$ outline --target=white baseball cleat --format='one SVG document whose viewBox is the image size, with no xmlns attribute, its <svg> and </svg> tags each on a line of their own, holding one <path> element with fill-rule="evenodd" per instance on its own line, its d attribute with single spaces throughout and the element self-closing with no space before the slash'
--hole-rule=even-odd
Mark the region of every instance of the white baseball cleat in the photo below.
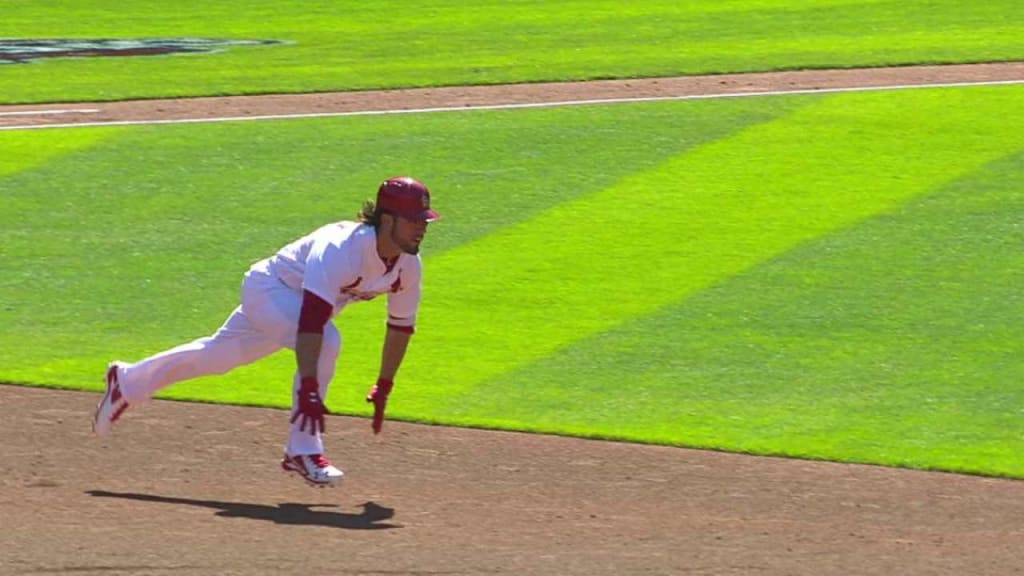
<svg viewBox="0 0 1024 576">
<path fill-rule="evenodd" d="M 344 473 L 339 469 L 331 464 L 322 454 L 304 455 L 292 455 L 285 454 L 281 463 L 282 469 L 288 472 L 296 472 L 312 485 L 321 487 L 334 485 L 340 482 L 344 477 Z"/>
<path fill-rule="evenodd" d="M 93 432 L 101 436 L 109 434 L 115 422 L 129 406 L 121 391 L 119 380 L 119 369 L 124 365 L 120 361 L 109 363 L 106 375 L 106 392 L 103 398 L 98 404 L 94 415 L 93 426 Z"/>
</svg>

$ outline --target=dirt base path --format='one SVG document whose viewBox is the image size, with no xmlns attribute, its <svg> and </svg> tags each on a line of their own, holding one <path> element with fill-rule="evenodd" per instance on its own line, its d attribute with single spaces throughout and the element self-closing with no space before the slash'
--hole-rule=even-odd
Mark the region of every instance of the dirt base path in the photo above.
<svg viewBox="0 0 1024 576">
<path fill-rule="evenodd" d="M 511 105 L 638 98 L 660 98 L 789 91 L 990 82 L 1024 81 L 1024 62 L 1008 63 L 836 70 L 816 70 L 773 73 L 735 74 L 670 78 L 551 83 L 354 92 L 148 100 L 120 102 L 6 106 L 0 107 L 0 128 L 81 123 L 172 121 L 319 114 Z"/>
<path fill-rule="evenodd" d="M 366 420 L 333 416 L 328 420 L 330 455 L 348 474 L 344 487 L 319 491 L 284 473 L 277 467 L 288 414 L 284 411 L 158 401 L 130 410 L 111 438 L 99 439 L 90 434 L 91 413 L 99 394 L 0 386 L 0 575 L 91 574 L 259 575 L 264 574 L 472 575 L 481 574 L 615 576 L 640 574 L 777 575 L 1007 575 L 1024 573 L 1024 482 L 863 466 L 790 460 L 544 436 L 389 423 L 383 436 L 373 437 Z M 1015 80 L 1024 80 L 1024 64 L 735 75 L 694 78 L 358 93 L 7 107 L 3 112 L 96 108 L 98 112 L 0 116 L 0 126 L 106 121 L 163 120 L 482 105 L 783 90 Z"/>
<path fill-rule="evenodd" d="M 97 394 L 0 386 L 0 460 L 5 468 L 0 493 L 0 574 L 173 574 L 177 575 L 342 574 L 617 576 L 639 574 L 877 575 L 882 574 L 1012 575 L 1022 573 L 1024 533 L 1024 482 L 831 463 L 799 461 L 533 435 L 389 423 L 382 437 L 374 437 L 365 419 L 333 417 L 328 420 L 330 454 L 349 476 L 341 488 L 315 489 L 280 471 L 278 461 L 287 419 L 286 411 L 156 401 L 129 412 L 110 439 L 93 438 L 88 426 Z"/>
</svg>

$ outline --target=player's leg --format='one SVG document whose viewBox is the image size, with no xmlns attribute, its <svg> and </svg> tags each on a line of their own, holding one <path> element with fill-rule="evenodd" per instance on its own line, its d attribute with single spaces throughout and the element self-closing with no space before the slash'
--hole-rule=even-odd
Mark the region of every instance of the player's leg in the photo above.
<svg viewBox="0 0 1024 576">
<path fill-rule="evenodd" d="M 272 277 L 261 274 L 248 273 L 242 285 L 242 303 L 214 334 L 171 349 L 134 364 L 127 364 L 120 374 L 123 391 L 130 403 L 146 400 L 161 389 L 174 383 L 199 377 L 226 373 L 235 368 L 255 361 L 292 344 L 301 296 Z"/>
<path fill-rule="evenodd" d="M 341 336 L 337 328 L 332 322 L 328 322 L 325 326 L 318 365 L 318 372 L 317 376 L 320 387 L 319 393 L 326 404 L 328 388 L 335 372 L 336 363 L 340 353 L 341 345 Z M 300 430 L 301 419 L 291 426 L 286 452 L 290 454 L 317 454 L 323 452 L 323 442 L 321 433 L 311 434 L 307 431 Z M 298 391 L 302 380 L 297 370 L 293 377 L 292 396 L 293 412 L 298 406 Z"/>
<path fill-rule="evenodd" d="M 123 392 L 129 404 L 137 404 L 147 400 L 160 390 L 174 383 L 209 375 L 224 374 L 239 366 L 251 363 L 280 349 L 281 345 L 278 341 L 255 328 L 243 307 L 239 306 L 213 335 L 180 345 L 133 364 L 122 364 L 117 374 Z"/>
<path fill-rule="evenodd" d="M 244 301 L 245 308 L 260 311 L 250 316 L 262 333 L 274 334 L 283 347 L 294 349 L 297 329 L 303 299 L 299 292 L 288 288 L 275 279 L 266 283 L 262 277 L 256 276 L 251 280 L 262 288 L 251 292 L 253 299 Z M 343 338 L 333 322 L 326 322 L 321 342 L 321 350 L 318 360 L 317 377 L 320 387 L 320 398 L 327 399 L 329 386 L 334 376 Z M 323 454 L 322 436 L 318 433 L 312 436 L 306 431 L 301 431 L 297 423 L 292 425 L 286 449 L 286 454 L 297 455 Z M 293 378 L 292 391 L 292 414 L 298 406 L 298 392 L 301 380 L 296 370 Z"/>
<path fill-rule="evenodd" d="M 107 393 L 97 407 L 94 417 L 94 430 L 99 434 L 106 434 L 127 406 L 144 402 L 162 389 L 174 383 L 203 376 L 225 373 L 238 366 L 250 363 L 268 355 L 288 345 L 287 339 L 288 327 L 279 325 L 289 320 L 280 318 L 280 305 L 276 305 L 272 300 L 292 293 L 292 299 L 298 298 L 279 282 L 247 275 L 242 290 L 242 303 L 213 335 L 180 345 L 135 363 L 113 362 L 107 369 Z"/>
<path fill-rule="evenodd" d="M 324 455 L 323 437 L 321 431 L 314 434 L 299 429 L 300 420 L 291 425 L 282 466 L 286 470 L 299 473 L 310 483 L 320 485 L 334 484 L 342 480 L 344 475 L 342 471 L 331 464 Z M 328 322 L 325 326 L 318 366 L 318 379 L 320 386 L 320 395 L 326 401 L 328 388 L 334 375 L 337 361 L 340 354 L 342 338 L 334 323 Z M 298 392 L 301 379 L 297 371 L 293 379 L 292 395 L 293 413 L 298 405 Z"/>
<path fill-rule="evenodd" d="M 160 390 L 174 383 L 203 376 L 224 373 L 238 366 L 249 363 L 272 353 L 282 347 L 279 342 L 254 328 L 241 305 L 234 310 L 225 323 L 212 336 L 198 339 L 178 346 L 135 363 L 114 362 L 109 365 L 106 377 L 107 391 L 94 413 L 93 429 L 98 434 L 107 434 L 115 422 L 130 405 L 137 405 L 146 401 Z"/>
</svg>

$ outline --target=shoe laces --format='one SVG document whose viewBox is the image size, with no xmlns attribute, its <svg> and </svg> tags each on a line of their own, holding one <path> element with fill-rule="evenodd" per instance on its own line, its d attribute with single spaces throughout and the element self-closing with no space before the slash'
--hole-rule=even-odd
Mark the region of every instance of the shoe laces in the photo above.
<svg viewBox="0 0 1024 576">
<path fill-rule="evenodd" d="M 330 466 L 330 462 L 321 454 L 314 454 L 308 456 L 311 461 L 319 468 L 325 468 Z"/>
</svg>

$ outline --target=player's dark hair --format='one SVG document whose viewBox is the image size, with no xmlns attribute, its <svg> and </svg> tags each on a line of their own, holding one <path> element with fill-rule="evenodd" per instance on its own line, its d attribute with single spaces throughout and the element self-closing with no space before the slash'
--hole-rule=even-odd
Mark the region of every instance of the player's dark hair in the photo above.
<svg viewBox="0 0 1024 576">
<path fill-rule="evenodd" d="M 367 199 L 358 213 L 357 217 L 360 222 L 377 228 L 380 223 L 380 217 L 383 211 L 377 208 L 375 201 L 371 199 Z"/>
</svg>

